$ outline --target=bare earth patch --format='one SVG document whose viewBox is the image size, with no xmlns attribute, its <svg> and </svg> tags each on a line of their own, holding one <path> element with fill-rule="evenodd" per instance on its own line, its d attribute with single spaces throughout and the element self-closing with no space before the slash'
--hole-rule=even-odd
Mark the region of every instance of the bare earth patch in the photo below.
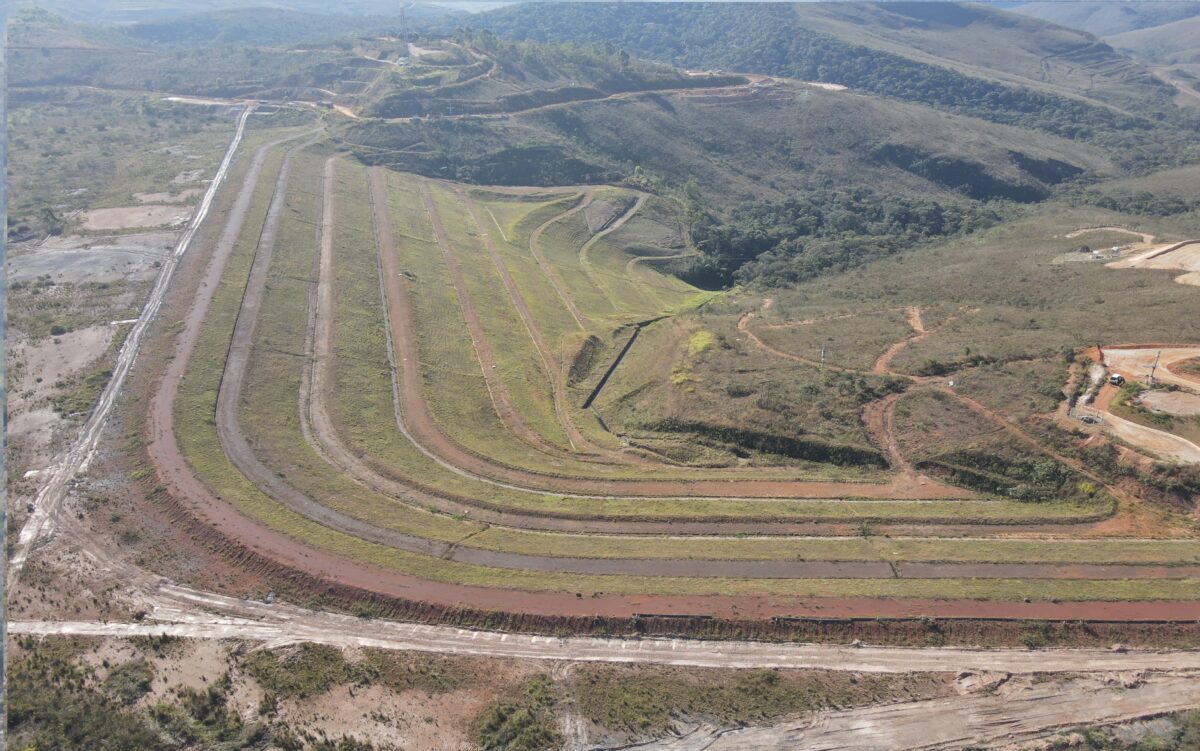
<svg viewBox="0 0 1200 751">
<path fill-rule="evenodd" d="M 45 454 L 50 450 L 54 432 L 64 421 L 48 404 L 48 400 L 63 390 L 58 384 L 65 382 L 105 353 L 115 332 L 112 326 L 93 326 L 56 337 L 19 341 L 10 346 L 9 359 L 15 366 L 13 383 L 9 393 L 9 410 L 11 421 L 8 427 L 9 440 L 38 467 L 50 459 Z"/>
<path fill-rule="evenodd" d="M 9 258 L 8 275 L 10 283 L 32 280 L 47 274 L 57 283 L 110 282 L 139 279 L 152 274 L 155 262 L 166 256 L 175 245 L 178 235 L 174 232 L 150 232 L 113 237 L 92 237 L 72 236 L 51 238 L 26 252 Z"/>
<path fill-rule="evenodd" d="M 94 231 L 107 231 L 131 228 L 156 227 L 168 225 L 175 226 L 184 224 L 190 216 L 192 208 L 170 205 L 146 205 L 142 206 L 96 209 L 84 213 L 82 225 L 85 230 Z"/>
<path fill-rule="evenodd" d="M 70 377 L 104 354 L 111 342 L 115 331 L 112 326 L 93 326 L 52 337 L 47 337 L 32 341 L 23 341 L 13 345 L 11 355 L 13 360 L 22 363 L 21 376 L 10 398 L 14 402 L 13 407 L 19 406 L 25 398 L 36 400 L 49 394 L 55 382 Z M 27 392 L 31 396 L 23 397 Z"/>
<path fill-rule="evenodd" d="M 1143 404 L 1157 411 L 1180 416 L 1200 415 L 1200 395 L 1193 394 L 1180 391 L 1152 391 L 1142 395 L 1141 399 Z"/>
</svg>

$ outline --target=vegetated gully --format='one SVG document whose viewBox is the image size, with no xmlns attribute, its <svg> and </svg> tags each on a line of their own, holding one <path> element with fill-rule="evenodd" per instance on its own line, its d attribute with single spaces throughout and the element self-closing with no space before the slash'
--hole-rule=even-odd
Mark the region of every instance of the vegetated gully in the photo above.
<svg viewBox="0 0 1200 751">
<path fill-rule="evenodd" d="M 521 612 L 630 614 L 645 611 L 649 599 L 656 611 L 669 612 L 682 607 L 693 613 L 697 607 L 708 612 L 761 612 L 762 598 L 628 597 L 598 596 L 583 604 L 569 595 L 503 592 L 489 588 L 439 584 L 351 562 L 322 550 L 308 547 L 248 519 L 213 497 L 188 469 L 174 439 L 171 404 L 214 291 L 237 236 L 265 154 L 265 147 L 259 153 L 211 262 L 178 341 L 177 351 L 154 399 L 152 409 L 153 439 L 148 449 L 174 493 L 184 499 L 195 513 L 228 537 L 284 565 L 338 581 L 363 590 L 403 598 L 454 604 L 468 602 L 480 607 L 511 609 L 519 599 Z M 768 606 L 768 612 L 817 612 L 824 608 L 855 610 L 868 602 L 872 613 L 879 614 L 879 601 L 863 599 L 856 605 L 852 598 L 822 605 L 779 608 L 779 604 L 801 605 L 782 597 L 778 603 Z M 1003 611 L 1018 617 L 1046 617 L 1069 603 L 1003 603 Z M 882 609 L 897 612 L 937 612 L 935 602 L 895 600 Z M 1081 605 L 1099 619 L 1123 609 L 1120 603 L 1093 603 Z M 957 603 L 959 613 L 979 613 L 981 603 Z M 1169 604 L 1174 617 L 1182 615 L 1179 603 Z M 1143 614 L 1155 610 L 1142 602 L 1139 612 Z M 942 611 L 955 611 L 954 603 L 943 603 Z M 1089 617 L 1068 609 L 1066 617 Z"/>
</svg>

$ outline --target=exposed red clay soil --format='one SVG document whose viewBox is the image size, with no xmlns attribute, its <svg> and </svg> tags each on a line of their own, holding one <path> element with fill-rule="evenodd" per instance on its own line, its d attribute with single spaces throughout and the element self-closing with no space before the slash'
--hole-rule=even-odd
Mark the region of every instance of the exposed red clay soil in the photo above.
<svg viewBox="0 0 1200 751">
<path fill-rule="evenodd" d="M 1200 357 L 1196 357 L 1168 363 L 1166 367 L 1173 373 L 1181 378 L 1187 379 L 1195 382 L 1198 388 L 1200 385 Z"/>
<path fill-rule="evenodd" d="M 892 467 L 901 471 L 911 473 L 914 469 L 903 455 L 895 436 L 893 422 L 894 409 L 897 401 L 902 397 L 903 393 L 893 393 L 881 399 L 869 403 L 864 407 L 861 415 L 864 426 L 875 444 L 884 451 Z"/>
</svg>

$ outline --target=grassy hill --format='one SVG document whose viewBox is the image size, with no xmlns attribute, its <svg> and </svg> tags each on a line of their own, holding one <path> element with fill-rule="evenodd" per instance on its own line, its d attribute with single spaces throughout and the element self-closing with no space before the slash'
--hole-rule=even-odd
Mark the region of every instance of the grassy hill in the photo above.
<svg viewBox="0 0 1200 751">
<path fill-rule="evenodd" d="M 516 113 L 503 119 L 448 118 L 393 121 L 366 120 L 346 125 L 345 139 L 364 160 L 440 176 L 485 182 L 547 184 L 628 177 L 638 168 L 665 187 L 679 188 L 692 179 L 713 202 L 725 205 L 741 199 L 781 195 L 815 185 L 871 185 L 880 190 L 975 199 L 1040 200 L 1057 182 L 1084 172 L 1111 173 L 1115 169 L 1100 150 L 1049 135 L 1032 139 L 1020 129 L 936 112 L 924 107 L 785 82 L 768 86 L 736 87 L 721 94 L 695 87 L 695 81 L 655 77 L 629 81 L 641 88 L 690 86 L 612 100 L 594 99 Z"/>
<path fill-rule="evenodd" d="M 951 68 L 967 75 L 1112 105 L 1132 115 L 1165 108 L 1172 92 L 1139 65 L 1089 34 L 1040 20 L 982 6 L 947 3 L 913 3 L 897 2 L 880 4 L 816 3 L 796 5 L 796 12 L 806 25 L 849 42 L 930 64 Z"/>
<path fill-rule="evenodd" d="M 1196 35 L 1200 30 L 1200 16 L 1195 16 L 1153 27 L 1126 32 L 1112 36 L 1110 40 L 1113 45 L 1143 59 L 1161 63 L 1171 63 L 1194 64 L 1200 62 L 1200 52 L 1195 43 Z"/>
<path fill-rule="evenodd" d="M 1012 9 L 1016 12 L 1104 37 L 1130 31 L 1158 26 L 1200 14 L 1200 2 L 1055 2 L 1051 1 L 1019 4 Z"/>
<path fill-rule="evenodd" d="M 760 4 L 590 4 L 520 5 L 474 16 L 472 22 L 510 38 L 618 45 L 635 54 L 684 66 L 742 71 L 841 84 L 861 92 L 916 103 L 1018 127 L 1102 144 L 1127 166 L 1143 169 L 1177 163 L 1185 149 L 1191 120 L 1173 104 L 1174 91 L 1110 49 L 1072 32 L 1048 26 L 1032 36 L 1025 24 L 1035 23 L 1008 13 L 957 6 L 909 9 L 907 17 L 892 8 Z M 1101 71 L 1088 71 L 1088 79 L 1055 73 L 1049 83 L 1035 78 L 1031 61 L 1065 52 L 1100 62 Z M 961 15 L 970 20 L 965 31 L 954 31 L 968 41 L 935 58 L 920 48 L 937 49 L 950 23 L 921 20 L 920 13 L 946 18 Z M 992 61 L 1001 61 L 1013 46 L 1023 49 L 1013 63 L 967 67 L 954 58 L 966 58 L 972 39 Z M 1041 40 L 1042 47 L 1027 48 L 1028 39 Z M 853 13 L 870 13 L 876 17 L 854 19 Z M 1092 85 L 1092 72 L 1103 85 Z M 883 31 L 891 23 L 897 30 Z"/>
</svg>

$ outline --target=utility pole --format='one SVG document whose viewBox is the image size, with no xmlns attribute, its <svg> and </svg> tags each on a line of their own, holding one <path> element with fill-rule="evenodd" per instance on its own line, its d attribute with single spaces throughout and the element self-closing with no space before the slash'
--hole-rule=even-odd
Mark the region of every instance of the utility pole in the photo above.
<svg viewBox="0 0 1200 751">
<path fill-rule="evenodd" d="M 820 353 L 820 362 L 822 369 L 826 362 L 826 345 L 822 342 Z"/>
</svg>

